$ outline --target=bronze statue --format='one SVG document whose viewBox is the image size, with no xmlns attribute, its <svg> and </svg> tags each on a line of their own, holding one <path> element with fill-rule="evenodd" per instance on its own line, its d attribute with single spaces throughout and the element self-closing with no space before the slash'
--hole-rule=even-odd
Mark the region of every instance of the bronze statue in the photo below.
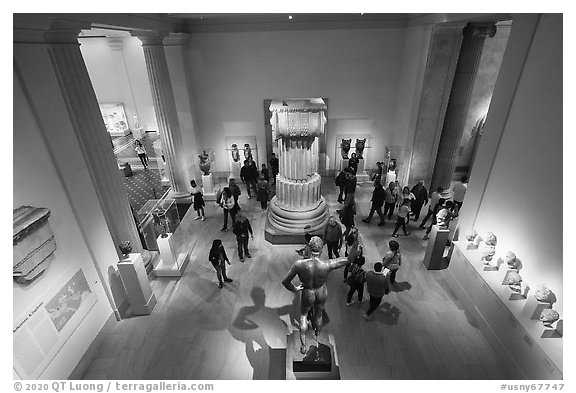
<svg viewBox="0 0 576 393">
<path fill-rule="evenodd" d="M 357 137 L 355 147 L 356 151 L 356 155 L 358 159 L 363 159 L 363 153 L 365 146 L 366 138 L 362 139 L 358 139 Z"/>
<path fill-rule="evenodd" d="M 341 146 L 341 153 L 342 159 L 349 159 L 348 153 L 351 147 L 351 143 L 352 139 L 342 139 Z"/>
<path fill-rule="evenodd" d="M 300 335 L 301 347 L 300 352 L 306 355 L 306 345 L 307 319 L 309 318 L 315 333 L 316 341 L 318 344 L 318 339 L 323 323 L 323 318 L 324 306 L 328 295 L 326 283 L 329 273 L 352 262 L 356 257 L 358 250 L 358 241 L 354 242 L 349 252 L 348 257 L 343 257 L 326 261 L 319 260 L 324 243 L 319 237 L 313 236 L 309 242 L 311 257 L 305 259 L 297 260 L 292 267 L 282 283 L 289 291 L 295 292 L 302 291 L 301 296 L 300 319 Z M 297 287 L 291 282 L 297 274 L 301 282 Z"/>
</svg>

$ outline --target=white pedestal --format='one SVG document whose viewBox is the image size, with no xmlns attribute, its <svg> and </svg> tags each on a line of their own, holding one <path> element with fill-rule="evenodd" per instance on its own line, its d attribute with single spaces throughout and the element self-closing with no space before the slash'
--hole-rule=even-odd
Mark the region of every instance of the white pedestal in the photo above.
<svg viewBox="0 0 576 393">
<path fill-rule="evenodd" d="M 119 137 L 128 135 L 131 132 L 130 129 L 126 128 L 125 130 L 119 131 L 110 131 L 109 134 L 114 137 Z"/>
<path fill-rule="evenodd" d="M 162 161 L 161 156 L 158 162 L 160 175 L 161 181 L 161 186 L 164 187 L 168 187 L 170 186 L 170 182 L 167 175 L 167 169 L 166 164 Z"/>
<path fill-rule="evenodd" d="M 232 178 L 236 179 L 240 179 L 241 163 L 240 161 L 236 162 L 232 162 L 231 165 L 231 172 L 228 179 L 229 180 Z"/>
<path fill-rule="evenodd" d="M 202 180 L 203 196 L 204 200 L 209 201 L 215 201 L 216 199 L 216 194 L 214 190 L 213 177 L 212 173 L 208 174 L 210 175 L 203 175 L 201 176 Z"/>
<path fill-rule="evenodd" d="M 341 171 L 348 167 L 349 165 L 349 159 L 342 159 L 341 162 L 340 167 L 340 171 Z"/>
<path fill-rule="evenodd" d="M 366 173 L 365 168 L 365 161 L 364 159 L 360 159 L 358 164 L 357 175 L 356 173 L 357 181 L 360 182 L 370 181 L 370 176 Z"/>
<path fill-rule="evenodd" d="M 144 135 L 144 131 L 142 127 L 140 127 L 133 130 L 132 129 L 132 133 L 135 139 L 142 139 Z"/>
<path fill-rule="evenodd" d="M 386 188 L 390 183 L 390 182 L 394 182 L 396 179 L 396 175 L 395 171 L 388 171 L 386 175 L 386 182 L 382 185 Z"/>
<path fill-rule="evenodd" d="M 137 315 L 149 315 L 156 304 L 156 298 L 152 291 L 143 262 L 141 255 L 136 253 L 131 253 L 128 257 L 118 262 L 117 266 L 130 303 L 132 312 Z"/>
<path fill-rule="evenodd" d="M 188 254 L 183 254 L 175 255 L 169 240 L 173 236 L 169 232 L 166 237 L 162 238 L 160 235 L 157 239 L 157 242 L 161 259 L 153 269 L 154 275 L 158 277 L 178 277 L 182 276 L 188 262 Z"/>
</svg>

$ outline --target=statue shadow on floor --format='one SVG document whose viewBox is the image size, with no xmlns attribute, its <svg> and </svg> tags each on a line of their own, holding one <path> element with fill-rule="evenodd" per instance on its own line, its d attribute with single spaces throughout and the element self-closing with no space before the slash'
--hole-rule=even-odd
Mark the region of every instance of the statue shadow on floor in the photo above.
<svg viewBox="0 0 576 393">
<path fill-rule="evenodd" d="M 392 306 L 389 302 L 384 302 L 378 309 L 374 311 L 373 315 L 372 320 L 382 322 L 387 325 L 398 325 L 398 320 L 400 313 L 400 309 L 395 306 Z"/>
<path fill-rule="evenodd" d="M 241 307 L 229 328 L 232 337 L 245 344 L 246 357 L 253 370 L 253 380 L 285 379 L 285 354 L 286 336 L 290 329 L 280 317 L 286 315 L 290 316 L 293 306 L 292 304 L 276 308 L 266 307 L 266 300 L 265 291 L 260 287 L 253 287 L 250 294 L 253 305 Z"/>
<path fill-rule="evenodd" d="M 401 282 L 396 281 L 395 283 L 391 283 L 390 286 L 390 290 L 396 292 L 401 292 L 409 290 L 412 288 L 412 285 L 408 282 L 407 281 Z"/>
</svg>

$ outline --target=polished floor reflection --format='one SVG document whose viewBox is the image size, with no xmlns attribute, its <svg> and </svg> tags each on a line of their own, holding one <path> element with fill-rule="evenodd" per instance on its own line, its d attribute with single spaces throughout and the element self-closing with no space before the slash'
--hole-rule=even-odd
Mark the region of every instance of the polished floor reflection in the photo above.
<svg viewBox="0 0 576 393">
<path fill-rule="evenodd" d="M 247 200 L 244 189 L 240 202 L 255 231 L 255 241 L 250 243 L 251 258 L 243 263 L 239 261 L 234 234 L 229 231 L 221 233 L 222 213 L 213 202 L 207 203 L 207 221 L 194 220 L 195 213 L 191 210 L 181 222 L 193 243 L 191 262 L 180 280 L 152 279 L 152 287 L 159 302 L 150 316 L 129 318 L 120 322 L 113 321 L 100 333 L 101 344 L 83 379 L 267 379 L 282 378 L 282 349 L 285 345 L 287 334 L 297 328 L 297 300 L 280 282 L 296 258 L 295 246 L 273 246 L 264 240 L 265 213 L 255 199 Z M 342 379 L 508 379 L 512 377 L 507 365 L 491 347 L 451 293 L 443 278 L 444 271 L 427 271 L 422 263 L 426 242 L 422 240 L 423 232 L 410 223 L 412 235 L 399 237 L 404 262 L 397 276 L 397 282 L 370 322 L 361 318 L 369 302 L 346 307 L 347 285 L 343 283 L 341 270 L 333 272 L 328 281 L 329 297 L 326 308 L 330 321 L 326 328 L 335 336 Z M 370 225 L 360 221 L 369 211 L 372 186 L 366 183 L 358 187 L 357 196 L 358 205 L 356 220 L 364 246 L 367 270 L 386 252 L 396 218 L 379 228 L 375 219 Z M 227 273 L 234 281 L 219 289 L 215 273 L 208 259 L 208 250 L 214 238 L 221 238 L 232 263 Z M 333 212 L 337 207 L 333 178 L 326 178 L 322 188 Z"/>
</svg>

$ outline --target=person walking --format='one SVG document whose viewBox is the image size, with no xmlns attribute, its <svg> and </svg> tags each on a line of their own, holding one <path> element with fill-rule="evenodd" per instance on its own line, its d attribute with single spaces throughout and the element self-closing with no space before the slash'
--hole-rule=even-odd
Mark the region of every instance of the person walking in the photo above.
<svg viewBox="0 0 576 393">
<path fill-rule="evenodd" d="M 248 195 L 248 199 L 251 199 L 251 188 L 256 193 L 256 187 L 255 180 L 257 177 L 257 169 L 255 174 L 254 165 L 250 164 L 254 161 L 248 160 L 248 159 L 244 161 L 244 165 L 241 169 L 240 174 L 241 180 L 245 183 Z"/>
<path fill-rule="evenodd" d="M 385 194 L 384 215 L 388 214 L 388 219 L 391 220 L 395 207 L 396 201 L 398 194 L 398 190 L 394 182 L 390 182 L 388 188 L 385 189 Z"/>
<path fill-rule="evenodd" d="M 342 235 L 343 237 L 341 226 L 336 220 L 334 216 L 330 216 L 329 220 L 325 227 L 324 232 L 323 240 L 327 246 L 329 259 L 332 259 L 335 255 L 336 259 L 340 257 L 339 253 L 342 243 Z"/>
<path fill-rule="evenodd" d="M 403 230 L 406 237 L 411 234 L 406 230 L 406 225 L 408 220 L 408 216 L 411 210 L 410 207 L 410 200 L 405 198 L 398 212 L 398 216 L 396 224 L 394 230 L 392 234 L 393 237 L 398 237 L 397 232 L 401 226 Z"/>
<path fill-rule="evenodd" d="M 148 166 L 148 157 L 145 149 L 141 142 L 139 140 L 135 140 L 135 150 L 145 170 Z"/>
<path fill-rule="evenodd" d="M 385 255 L 382 260 L 382 264 L 384 268 L 390 271 L 388 276 L 391 284 L 395 284 L 396 274 L 398 270 L 401 265 L 402 261 L 401 255 L 399 249 L 399 244 L 396 240 L 392 240 L 388 242 L 389 247 L 389 251 Z"/>
<path fill-rule="evenodd" d="M 269 195 L 269 184 L 267 180 L 265 178 L 261 177 L 257 184 L 256 191 L 257 189 L 257 200 L 260 201 L 262 210 L 266 210 L 267 208 L 268 201 Z"/>
<path fill-rule="evenodd" d="M 356 190 L 357 185 L 357 181 L 356 172 L 353 171 L 353 168 L 349 167 L 345 169 L 347 174 L 346 176 L 346 180 L 344 189 L 345 199 L 347 199 L 350 194 L 354 195 Z"/>
<path fill-rule="evenodd" d="M 228 187 L 229 187 L 235 203 L 237 212 L 239 209 L 240 211 L 240 207 L 238 203 L 239 196 L 241 195 L 241 191 L 234 178 L 230 178 Z"/>
<path fill-rule="evenodd" d="M 348 229 L 355 226 L 354 216 L 356 212 L 355 209 L 355 201 L 354 194 L 347 194 L 346 198 L 344 202 L 344 206 L 342 210 L 341 209 L 341 214 L 340 219 L 342 224 Z"/>
<path fill-rule="evenodd" d="M 423 184 L 425 184 L 424 180 L 420 180 L 411 190 L 411 193 L 415 196 L 415 200 L 413 201 L 411 206 L 412 212 L 413 217 L 415 222 L 419 220 L 420 213 L 423 206 L 428 203 L 428 191 Z"/>
<path fill-rule="evenodd" d="M 242 212 L 238 213 L 236 221 L 233 224 L 233 232 L 236 236 L 238 247 L 238 251 L 239 257 L 241 262 L 244 262 L 244 253 L 247 258 L 252 258 L 248 249 L 249 234 L 252 240 L 254 240 L 252 228 L 248 220 Z"/>
<path fill-rule="evenodd" d="M 337 200 L 339 203 L 343 203 L 344 199 L 344 191 L 346 183 L 346 172 L 347 171 L 343 170 L 336 176 L 335 181 L 335 185 L 339 187 L 339 194 Z"/>
<path fill-rule="evenodd" d="M 272 173 L 272 176 L 274 180 L 274 184 L 276 181 L 276 176 L 279 172 L 279 161 L 275 154 L 276 153 L 272 153 L 272 156 L 270 160 L 270 165 Z"/>
<path fill-rule="evenodd" d="M 420 224 L 418 228 L 420 229 L 424 229 L 426 223 L 429 218 L 433 218 L 435 213 L 435 209 L 438 203 L 442 197 L 442 192 L 443 194 L 444 190 L 442 186 L 438 186 L 436 191 L 433 192 L 429 201 L 428 210 L 427 214 Z"/>
<path fill-rule="evenodd" d="M 465 176 L 463 176 L 460 182 L 455 184 L 452 188 L 453 198 L 454 203 L 458 209 L 459 210 L 461 210 L 463 203 L 464 198 L 467 190 L 467 184 L 468 178 Z"/>
<path fill-rule="evenodd" d="M 197 212 L 197 216 L 194 220 L 202 219 L 202 221 L 205 221 L 205 213 L 204 211 L 205 201 L 204 201 L 201 187 L 196 184 L 195 180 L 190 180 L 191 190 L 191 194 L 193 198 L 193 209 Z"/>
<path fill-rule="evenodd" d="M 365 276 L 367 291 L 370 296 L 369 307 L 363 317 L 365 320 L 370 320 L 374 311 L 377 309 L 381 302 L 384 295 L 389 293 L 390 288 L 389 287 L 388 278 L 382 273 L 383 267 L 381 262 L 374 263 L 374 271 L 367 272 Z"/>
<path fill-rule="evenodd" d="M 227 277 L 226 270 L 226 262 L 230 266 L 230 262 L 227 256 L 224 248 L 220 239 L 215 239 L 209 252 L 209 260 L 212 264 L 216 271 L 220 289 L 224 288 L 223 287 L 223 282 L 232 282 L 233 280 Z"/>
<path fill-rule="evenodd" d="M 358 229 L 355 227 L 350 227 L 352 228 L 347 228 L 343 235 L 344 240 L 345 244 L 345 255 L 347 258 L 349 254 L 349 250 L 358 248 L 360 242 Z M 344 281 L 346 282 L 349 271 L 351 267 L 351 262 L 346 265 L 343 273 L 344 275 Z"/>
<path fill-rule="evenodd" d="M 346 305 L 349 306 L 353 304 L 352 299 L 354 292 L 357 292 L 358 302 L 362 304 L 363 297 L 365 277 L 366 273 L 362 267 L 365 263 L 365 258 L 363 255 L 363 251 L 361 246 L 358 246 L 358 252 L 355 259 L 350 266 L 349 272 L 350 274 L 347 279 L 347 282 L 350 287 L 347 297 L 347 301 Z"/>
<path fill-rule="evenodd" d="M 353 171 L 354 176 L 357 172 L 359 161 L 359 160 L 357 157 L 356 153 L 352 153 L 348 163 L 348 165 Z"/>
<path fill-rule="evenodd" d="M 225 187 L 222 191 L 219 203 L 220 207 L 222 207 L 224 216 L 224 222 L 221 231 L 226 231 L 228 223 L 228 215 L 230 215 L 232 220 L 232 226 L 236 220 L 236 215 L 237 211 L 235 210 L 236 205 L 230 189 L 229 187 Z"/>
<path fill-rule="evenodd" d="M 383 226 L 385 222 L 385 217 L 382 211 L 382 207 L 384 203 L 385 199 L 385 191 L 381 184 L 379 178 L 374 179 L 374 188 L 371 200 L 372 202 L 371 209 L 367 218 L 363 219 L 362 221 L 369 224 L 373 216 L 374 212 L 377 212 L 380 218 L 380 222 L 379 222 L 378 226 Z"/>
<path fill-rule="evenodd" d="M 269 182 L 269 171 L 265 164 L 262 164 L 262 167 L 260 172 L 260 176 L 267 182 Z"/>
</svg>

